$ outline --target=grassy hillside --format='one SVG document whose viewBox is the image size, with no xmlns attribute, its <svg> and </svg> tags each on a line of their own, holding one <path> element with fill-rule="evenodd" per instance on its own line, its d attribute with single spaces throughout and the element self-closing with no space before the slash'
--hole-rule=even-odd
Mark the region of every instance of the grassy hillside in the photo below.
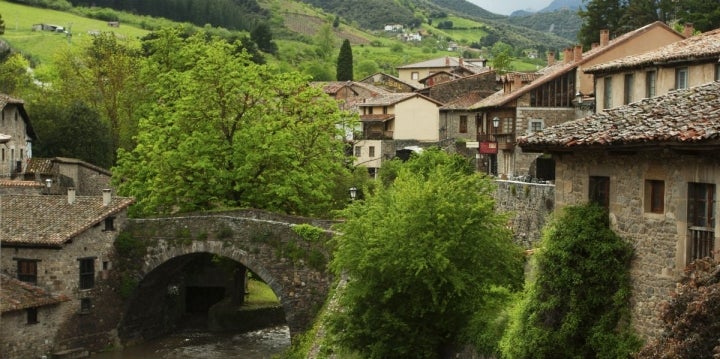
<svg viewBox="0 0 720 359">
<path fill-rule="evenodd" d="M 0 0 L 0 13 L 6 25 L 5 33 L 0 38 L 6 41 L 14 48 L 19 50 L 38 64 L 46 63 L 51 60 L 53 54 L 62 48 L 76 46 L 90 38 L 89 32 L 94 31 L 113 32 L 130 41 L 136 41 L 149 32 L 138 27 L 123 23 L 117 28 L 109 27 L 107 22 L 75 15 L 71 13 L 32 7 L 9 2 L 4 0 Z M 69 34 L 47 31 L 32 31 L 32 25 L 42 23 L 63 26 L 68 30 Z"/>
</svg>

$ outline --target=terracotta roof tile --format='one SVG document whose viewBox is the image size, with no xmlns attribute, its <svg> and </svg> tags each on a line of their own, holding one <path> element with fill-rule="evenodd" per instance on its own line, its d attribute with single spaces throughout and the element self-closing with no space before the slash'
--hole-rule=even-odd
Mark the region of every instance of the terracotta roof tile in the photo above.
<svg viewBox="0 0 720 359">
<path fill-rule="evenodd" d="M 440 110 L 466 110 L 472 105 L 477 103 L 481 100 L 491 95 L 488 91 L 471 91 L 458 98 L 451 101 L 442 106 Z"/>
<path fill-rule="evenodd" d="M 640 54 L 627 56 L 616 60 L 601 64 L 596 65 L 584 70 L 587 73 L 591 73 L 641 67 L 655 64 L 680 61 L 695 61 L 699 59 L 708 58 L 717 59 L 720 55 L 720 29 L 716 29 L 672 43 L 651 51 Z"/>
<path fill-rule="evenodd" d="M 4 313 L 28 308 L 37 307 L 55 304 L 70 300 L 67 296 L 60 294 L 52 294 L 40 288 L 28 283 L 22 282 L 9 276 L 4 274 L 0 274 L 0 312 Z"/>
<path fill-rule="evenodd" d="M 720 82 L 714 82 L 709 84 L 695 87 L 689 89 L 672 91 L 665 95 L 643 100 L 632 104 L 607 110 L 581 119 L 549 127 L 539 132 L 517 139 L 519 145 L 525 150 L 558 150 L 587 147 L 632 146 L 666 144 L 713 144 L 720 145 Z"/>
<path fill-rule="evenodd" d="M 360 115 L 360 120 L 363 122 L 385 122 L 389 120 L 391 120 L 395 118 L 395 114 L 368 114 L 364 115 Z"/>
<path fill-rule="evenodd" d="M 504 105 L 510 101 L 514 100 L 534 89 L 539 87 L 546 83 L 575 69 L 581 65 L 623 43 L 650 30 L 653 27 L 664 27 L 670 29 L 667 25 L 659 21 L 647 25 L 619 36 L 609 41 L 608 45 L 603 46 L 599 46 L 582 53 L 582 59 L 578 61 L 571 61 L 567 63 L 562 61 L 537 72 L 542 75 L 527 85 L 515 91 L 503 96 L 498 96 L 491 99 L 486 99 L 472 106 L 472 109 L 477 109 L 500 106 Z"/>
<path fill-rule="evenodd" d="M 134 203 L 134 199 L 125 197 L 113 197 L 109 205 L 103 206 L 101 196 L 76 196 L 74 204 L 69 204 L 67 195 L 0 195 L 0 209 L 2 213 L 0 224 L 0 241 L 2 245 L 19 246 L 61 247 L 64 243 L 108 217 L 117 213 Z"/>
</svg>

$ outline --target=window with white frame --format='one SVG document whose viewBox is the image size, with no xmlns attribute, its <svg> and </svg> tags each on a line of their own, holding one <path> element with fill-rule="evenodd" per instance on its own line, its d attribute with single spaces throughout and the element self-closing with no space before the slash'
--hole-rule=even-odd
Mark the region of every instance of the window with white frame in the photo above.
<svg viewBox="0 0 720 359">
<path fill-rule="evenodd" d="M 544 129 L 544 121 L 541 119 L 530 119 L 528 125 L 528 132 L 531 133 L 538 132 Z"/>
<path fill-rule="evenodd" d="M 688 68 L 686 67 L 681 67 L 676 69 L 676 84 L 675 88 L 678 89 L 686 89 L 688 86 Z"/>
</svg>

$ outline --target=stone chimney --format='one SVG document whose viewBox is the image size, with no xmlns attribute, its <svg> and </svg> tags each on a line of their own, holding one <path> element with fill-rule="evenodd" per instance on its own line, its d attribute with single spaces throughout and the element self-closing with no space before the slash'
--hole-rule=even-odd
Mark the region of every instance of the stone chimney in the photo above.
<svg viewBox="0 0 720 359">
<path fill-rule="evenodd" d="M 70 186 L 67 190 L 67 198 L 68 204 L 74 204 L 76 200 L 76 193 L 75 188 L 71 187 Z"/>
<path fill-rule="evenodd" d="M 600 30 L 600 46 L 607 46 L 609 43 L 610 38 L 610 34 L 608 29 L 604 29 Z"/>
<path fill-rule="evenodd" d="M 593 42 L 591 45 L 591 49 L 597 49 L 595 48 L 599 47 L 599 43 L 597 42 Z"/>
<path fill-rule="evenodd" d="M 462 66 L 464 66 L 464 61 L 462 57 L 459 57 L 458 62 L 459 60 L 459 65 Z"/>
<path fill-rule="evenodd" d="M 104 189 L 102 190 L 103 200 L 103 206 L 107 206 L 110 204 L 111 200 L 111 190 L 109 189 Z"/>
<path fill-rule="evenodd" d="M 446 56 L 445 59 L 445 66 L 450 66 L 450 61 L 449 57 Z"/>
<path fill-rule="evenodd" d="M 571 48 L 565 48 L 564 51 L 564 63 L 569 63 L 573 61 L 573 49 Z"/>
<path fill-rule="evenodd" d="M 547 65 L 550 66 L 554 65 L 555 63 L 555 52 L 553 51 L 548 51 L 547 54 Z"/>
<path fill-rule="evenodd" d="M 574 50 L 574 61 L 581 61 L 583 57 L 582 45 L 575 45 Z"/>
<path fill-rule="evenodd" d="M 520 74 L 518 73 L 516 73 L 512 76 L 514 76 L 513 91 L 515 91 L 522 87 L 522 79 Z"/>
<path fill-rule="evenodd" d="M 694 31 L 694 27 L 693 23 L 685 23 L 684 26 L 683 35 L 687 38 L 693 36 Z"/>
</svg>

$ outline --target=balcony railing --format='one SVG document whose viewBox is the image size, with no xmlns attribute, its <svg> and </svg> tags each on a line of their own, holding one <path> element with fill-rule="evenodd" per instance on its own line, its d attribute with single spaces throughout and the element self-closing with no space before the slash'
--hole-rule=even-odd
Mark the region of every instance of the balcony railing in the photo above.
<svg viewBox="0 0 720 359">
<path fill-rule="evenodd" d="M 497 142 L 498 146 L 498 149 L 504 149 L 502 150 L 513 149 L 515 146 L 515 135 L 512 133 L 499 133 L 497 134 L 478 134 L 477 138 L 479 142 Z"/>
<path fill-rule="evenodd" d="M 706 227 L 689 227 L 690 253 L 690 260 L 693 260 L 712 256 L 714 249 L 714 229 Z"/>
<path fill-rule="evenodd" d="M 355 138 L 355 139 L 360 140 L 386 140 L 393 139 L 393 131 L 368 131 L 356 137 Z"/>
</svg>

